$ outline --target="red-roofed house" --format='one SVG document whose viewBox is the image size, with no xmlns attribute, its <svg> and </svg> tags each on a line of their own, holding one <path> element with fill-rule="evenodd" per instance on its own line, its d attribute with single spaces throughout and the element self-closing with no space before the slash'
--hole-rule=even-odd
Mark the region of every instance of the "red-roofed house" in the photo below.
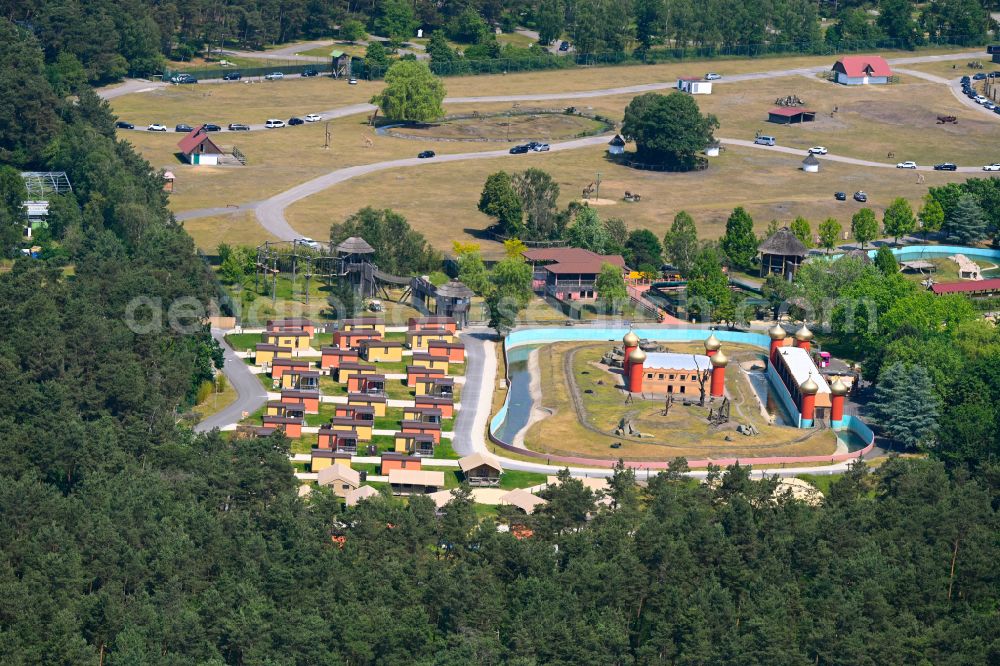
<svg viewBox="0 0 1000 666">
<path fill-rule="evenodd" d="M 882 84 L 889 83 L 892 76 L 892 71 L 884 58 L 877 56 L 857 55 L 859 56 L 846 56 L 837 61 L 832 68 L 836 82 L 847 85 Z"/>
<path fill-rule="evenodd" d="M 221 157 L 224 153 L 211 139 L 204 130 L 204 125 L 199 125 L 190 132 L 177 144 L 185 158 L 193 165 L 217 165 Z"/>
<path fill-rule="evenodd" d="M 605 262 L 625 270 L 625 262 L 621 255 L 601 255 L 582 248 L 544 248 L 524 251 L 521 255 L 534 266 L 533 289 L 542 291 L 560 300 L 597 299 L 596 278 Z"/>
<path fill-rule="evenodd" d="M 971 280 L 955 282 L 934 283 L 931 287 L 931 291 L 936 295 L 960 293 L 972 297 L 992 297 L 1000 294 L 1000 278 L 992 278 L 981 280 Z"/>
</svg>

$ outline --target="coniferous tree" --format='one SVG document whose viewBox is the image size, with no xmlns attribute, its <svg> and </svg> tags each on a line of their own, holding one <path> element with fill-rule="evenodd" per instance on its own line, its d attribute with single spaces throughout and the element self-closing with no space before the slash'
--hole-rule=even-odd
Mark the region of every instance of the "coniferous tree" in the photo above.
<svg viewBox="0 0 1000 666">
<path fill-rule="evenodd" d="M 872 407 L 885 434 L 891 439 L 908 447 L 932 447 L 935 441 L 939 415 L 939 401 L 927 370 L 921 365 L 907 365 L 897 362 L 883 369 L 879 375 Z"/>
<path fill-rule="evenodd" d="M 985 214 L 972 194 L 962 194 L 958 198 L 954 206 L 947 216 L 943 229 L 948 239 L 966 245 L 978 243 L 985 237 L 987 225 Z"/>
</svg>

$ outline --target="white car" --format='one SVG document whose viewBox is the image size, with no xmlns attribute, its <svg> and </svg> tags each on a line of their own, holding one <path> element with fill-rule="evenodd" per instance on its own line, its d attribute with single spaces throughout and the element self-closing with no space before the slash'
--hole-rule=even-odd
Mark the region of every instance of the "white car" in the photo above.
<svg viewBox="0 0 1000 666">
<path fill-rule="evenodd" d="M 984 105 L 987 101 L 990 101 L 986 97 L 979 95 L 977 95 L 974 99 L 975 102 L 980 105 Z"/>
<path fill-rule="evenodd" d="M 983 104 L 984 108 L 989 109 L 987 110 L 992 110 L 996 108 L 996 106 L 992 101 L 988 101 Z"/>
<path fill-rule="evenodd" d="M 276 80 L 285 78 L 283 72 L 271 72 L 273 73 L 266 74 L 264 78 L 267 80 Z"/>
<path fill-rule="evenodd" d="M 160 123 L 154 123 L 147 126 L 147 131 L 162 132 L 166 132 L 167 130 L 166 126 Z"/>
<path fill-rule="evenodd" d="M 820 146 L 816 146 L 809 149 L 808 153 L 816 155 L 826 155 L 828 152 L 827 148 Z"/>
<path fill-rule="evenodd" d="M 917 169 L 917 164 L 913 161 L 905 161 L 903 162 L 897 163 L 896 168 L 901 169 Z"/>
<path fill-rule="evenodd" d="M 268 119 L 265 123 L 265 128 L 280 128 L 285 127 L 285 122 L 279 119 Z"/>
<path fill-rule="evenodd" d="M 984 171 L 996 172 L 1000 172 L 1000 163 L 994 163 L 992 164 L 983 166 L 982 169 Z"/>
<path fill-rule="evenodd" d="M 718 80 L 722 78 L 720 74 L 712 72 L 709 73 L 705 75 L 705 80 L 709 81 Z"/>
<path fill-rule="evenodd" d="M 297 242 L 309 248 L 315 250 L 319 251 L 323 247 L 316 241 L 308 237 L 298 238 Z"/>
<path fill-rule="evenodd" d="M 323 120 L 323 116 L 318 114 L 311 113 L 303 117 L 306 122 L 315 122 Z"/>
<path fill-rule="evenodd" d="M 537 152 L 545 152 L 550 150 L 549 144 L 545 143 L 538 143 L 531 148 L 532 151 Z"/>
</svg>

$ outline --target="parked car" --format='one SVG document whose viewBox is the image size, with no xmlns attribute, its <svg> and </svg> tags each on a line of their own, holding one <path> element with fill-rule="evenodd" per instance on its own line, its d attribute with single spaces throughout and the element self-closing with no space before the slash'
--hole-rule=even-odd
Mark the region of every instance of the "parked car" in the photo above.
<svg viewBox="0 0 1000 666">
<path fill-rule="evenodd" d="M 250 129 L 249 125 L 241 123 L 232 123 L 227 127 L 231 131 L 249 131 Z"/>
<path fill-rule="evenodd" d="M 839 191 L 834 193 L 835 199 L 839 201 L 845 201 L 847 197 L 845 192 Z"/>
<path fill-rule="evenodd" d="M 121 129 L 134 129 L 134 124 L 126 121 L 116 121 L 115 127 Z"/>
<path fill-rule="evenodd" d="M 957 166 L 953 163 L 946 162 L 933 165 L 933 169 L 937 171 L 957 171 Z"/>
<path fill-rule="evenodd" d="M 306 122 L 315 122 L 323 120 L 323 116 L 318 114 L 311 113 L 305 116 L 304 118 Z"/>
<path fill-rule="evenodd" d="M 206 123 L 203 127 L 204 131 L 209 132 L 216 132 L 221 131 L 222 128 L 218 124 Z"/>
<path fill-rule="evenodd" d="M 519 145 L 512 147 L 509 151 L 510 154 L 523 154 L 528 153 L 530 149 L 527 145 Z"/>
<path fill-rule="evenodd" d="M 979 72 L 981 73 L 977 73 L 972 77 L 973 79 L 974 80 L 983 80 L 987 78 L 987 74 L 985 73 Z"/>
<path fill-rule="evenodd" d="M 284 74 L 281 72 L 273 72 L 265 75 L 265 80 L 278 80 L 284 78 Z"/>
<path fill-rule="evenodd" d="M 569 42 L 565 41 L 561 41 L 561 42 L 558 48 L 559 51 L 565 52 L 569 50 L 570 46 Z"/>
<path fill-rule="evenodd" d="M 718 80 L 722 78 L 720 74 L 712 72 L 705 74 L 705 80 L 710 81 Z"/>
<path fill-rule="evenodd" d="M 318 251 L 322 249 L 322 245 L 318 242 L 308 237 L 298 238 L 297 241 L 298 243 L 310 248 Z"/>
<path fill-rule="evenodd" d="M 222 78 L 226 81 L 236 81 L 241 80 L 241 72 L 227 72 Z"/>
<path fill-rule="evenodd" d="M 154 123 L 147 126 L 147 131 L 166 132 L 167 130 L 166 126 L 160 123 Z"/>
<path fill-rule="evenodd" d="M 1000 172 L 1000 163 L 992 163 L 994 164 L 984 165 L 982 168 L 983 171 L 994 172 Z"/>
<path fill-rule="evenodd" d="M 853 196 L 854 200 L 860 202 L 867 202 L 868 198 L 867 194 L 863 191 L 856 191 Z"/>
<path fill-rule="evenodd" d="M 189 74 L 184 73 L 180 74 L 177 74 L 170 78 L 170 81 L 175 84 L 190 84 L 197 83 L 197 79 L 193 76 Z"/>
<path fill-rule="evenodd" d="M 265 128 L 281 128 L 286 126 L 283 120 L 277 119 L 268 119 L 265 123 Z"/>
<path fill-rule="evenodd" d="M 776 139 L 772 136 L 762 135 L 755 138 L 754 143 L 759 145 L 774 146 L 776 145 Z"/>
<path fill-rule="evenodd" d="M 319 72 L 315 69 L 306 69 L 301 74 L 302 77 L 313 77 L 318 76 Z"/>
<path fill-rule="evenodd" d="M 896 166 L 897 169 L 917 169 L 917 164 L 913 161 L 902 161 L 904 162 L 897 163 Z"/>
<path fill-rule="evenodd" d="M 302 125 L 305 121 L 300 118 L 296 117 L 291 117 L 293 118 L 290 118 L 287 124 L 290 126 Z"/>
<path fill-rule="evenodd" d="M 808 153 L 816 155 L 826 155 L 828 152 L 827 148 L 820 146 L 816 146 L 809 149 Z"/>
<path fill-rule="evenodd" d="M 983 104 L 983 106 L 988 110 L 993 110 L 997 107 L 996 106 L 992 101 L 988 101 Z"/>
<path fill-rule="evenodd" d="M 417 155 L 418 158 L 423 159 L 432 158 L 436 155 L 434 151 L 430 150 L 426 150 L 421 152 Z"/>
<path fill-rule="evenodd" d="M 537 143 L 530 149 L 536 152 L 545 152 L 550 150 L 549 144 L 545 143 Z"/>
<path fill-rule="evenodd" d="M 351 77 L 348 82 L 350 86 L 351 85 L 355 85 L 359 82 L 358 81 L 355 77 Z"/>
<path fill-rule="evenodd" d="M 977 102 L 975 103 L 982 105 L 989 101 L 986 97 L 980 95 L 976 95 L 973 99 Z"/>
<path fill-rule="evenodd" d="M 961 77 L 961 83 L 964 84 L 968 84 L 970 81 L 970 77 L 967 75 L 965 75 Z"/>
<path fill-rule="evenodd" d="M 193 127 L 187 124 L 182 123 L 175 126 L 175 132 L 191 132 L 193 129 Z"/>
</svg>

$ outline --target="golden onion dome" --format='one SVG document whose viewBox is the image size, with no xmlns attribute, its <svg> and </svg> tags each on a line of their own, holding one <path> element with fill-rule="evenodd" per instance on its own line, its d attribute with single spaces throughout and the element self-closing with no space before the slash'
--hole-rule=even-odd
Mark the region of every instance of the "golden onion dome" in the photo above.
<svg viewBox="0 0 1000 666">
<path fill-rule="evenodd" d="M 836 396 L 841 396 L 846 395 L 848 391 L 848 387 L 843 383 L 839 377 L 830 385 L 831 393 Z"/>
<path fill-rule="evenodd" d="M 795 333 L 795 339 L 802 342 L 807 342 L 813 340 L 814 334 L 807 327 L 804 322 L 803 324 Z"/>
<path fill-rule="evenodd" d="M 710 360 L 713 366 L 723 368 L 728 364 L 729 359 L 721 349 L 717 353 L 710 357 Z"/>
<path fill-rule="evenodd" d="M 722 344 L 716 337 L 713 332 L 708 339 L 705 340 L 704 345 L 706 351 L 714 351 L 719 350 Z"/>
<path fill-rule="evenodd" d="M 815 395 L 819 390 L 819 385 L 813 380 L 811 372 L 807 379 L 799 386 L 800 392 L 804 395 Z"/>
<path fill-rule="evenodd" d="M 788 334 L 783 327 L 779 323 L 775 323 L 767 332 L 771 339 L 777 341 L 784 340 Z"/>
<path fill-rule="evenodd" d="M 644 351 L 637 347 L 629 355 L 628 359 L 630 363 L 635 364 L 642 364 L 646 360 L 647 356 Z"/>
<path fill-rule="evenodd" d="M 629 347 L 637 347 L 639 343 L 639 338 L 634 332 L 630 330 L 623 338 L 623 342 L 624 346 Z"/>
</svg>

